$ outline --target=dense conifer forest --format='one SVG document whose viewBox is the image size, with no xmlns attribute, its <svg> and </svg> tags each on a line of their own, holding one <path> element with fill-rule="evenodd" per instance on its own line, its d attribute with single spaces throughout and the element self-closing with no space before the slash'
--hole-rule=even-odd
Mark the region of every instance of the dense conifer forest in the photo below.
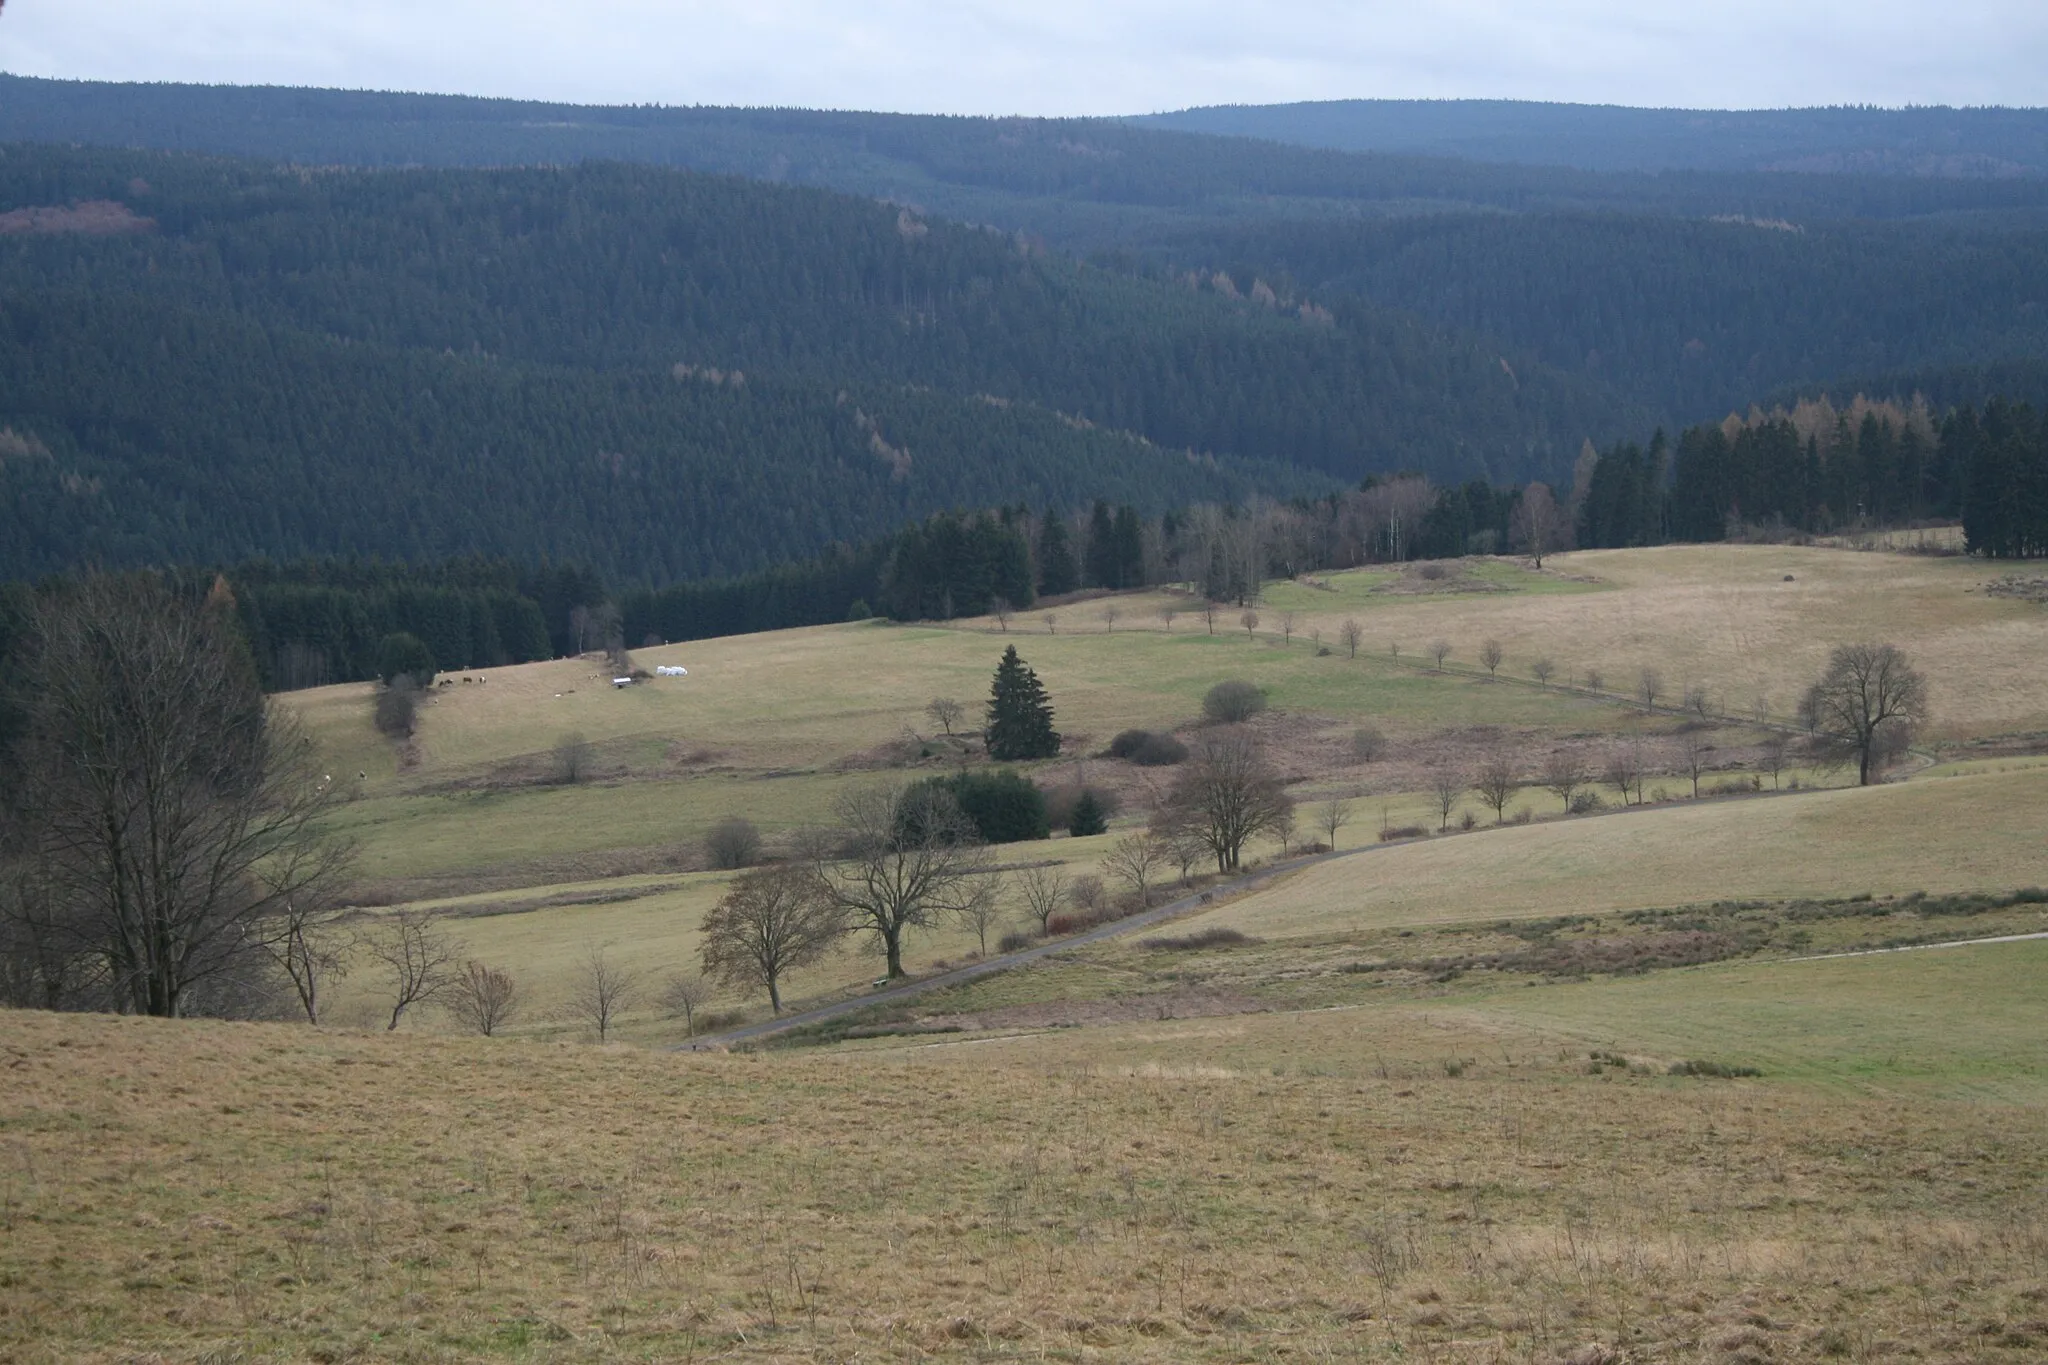
<svg viewBox="0 0 2048 1365">
<path fill-rule="evenodd" d="M 2048 178 L 2028 173 L 2033 123 L 1925 110 L 1774 124 L 1783 145 L 1961 146 L 2020 168 L 1868 162 L 1883 174 L 1585 170 L 1284 146 L 1109 120 L 992 120 L 765 110 L 588 109 L 426 96 L 0 80 L 0 136 L 66 142 L 0 149 L 0 578 L 167 564 L 195 592 L 224 572 L 268 686 L 369 676 L 385 634 L 417 634 L 445 667 L 478 667 L 578 649 L 879 615 L 944 618 L 1086 589 L 1180 580 L 1221 601 L 1254 595 L 1259 577 L 1343 564 L 1515 549 L 1526 483 L 1546 483 L 1582 545 L 1625 545 L 1961 517 L 1979 553 L 2041 553 L 2041 405 L 2048 386 Z M 1639 119 L 1619 137 L 1664 137 Z"/>
</svg>

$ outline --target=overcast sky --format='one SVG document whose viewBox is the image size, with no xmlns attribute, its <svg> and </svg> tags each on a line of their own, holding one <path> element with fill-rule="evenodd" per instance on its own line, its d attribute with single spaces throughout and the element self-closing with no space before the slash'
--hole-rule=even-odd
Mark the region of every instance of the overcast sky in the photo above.
<svg viewBox="0 0 2048 1365">
<path fill-rule="evenodd" d="M 2041 0 L 1261 0 L 1036 0 L 567 0 L 184 0 L 0 0 L 0 70 L 26 75 L 422 90 L 606 103 L 767 104 L 925 112 L 1059 114 L 1144 112 L 1205 104 L 1361 97 L 1504 97 L 1643 105 L 1736 108 L 1843 103 L 2048 104 L 2048 4 Z"/>
</svg>

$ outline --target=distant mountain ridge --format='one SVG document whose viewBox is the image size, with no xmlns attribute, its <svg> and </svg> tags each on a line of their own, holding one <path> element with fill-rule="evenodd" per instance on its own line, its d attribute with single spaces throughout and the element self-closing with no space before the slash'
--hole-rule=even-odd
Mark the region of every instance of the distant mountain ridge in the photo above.
<svg viewBox="0 0 2048 1365">
<path fill-rule="evenodd" d="M 1855 107 L 1736 111 L 1643 108 L 1499 100 L 1343 100 L 1270 105 L 1210 106 L 1136 117 L 1136 124 L 1216 135 L 1241 136 L 1334 150 L 1456 157 L 1485 162 L 1566 167 L 1605 172 L 1670 170 L 1894 175 L 1951 178 L 2034 177 L 2048 175 L 2048 109 L 1916 107 L 1895 110 Z"/>
</svg>

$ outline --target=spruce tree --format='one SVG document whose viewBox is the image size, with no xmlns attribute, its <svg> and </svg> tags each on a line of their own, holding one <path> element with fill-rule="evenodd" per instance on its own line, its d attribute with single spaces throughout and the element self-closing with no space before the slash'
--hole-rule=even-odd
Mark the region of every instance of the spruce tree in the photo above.
<svg viewBox="0 0 2048 1365">
<path fill-rule="evenodd" d="M 1106 813 L 1100 800 L 1092 789 L 1085 789 L 1074 806 L 1069 823 L 1069 834 L 1074 837 L 1085 837 L 1106 833 L 1107 826 Z"/>
<path fill-rule="evenodd" d="M 1052 728 L 1053 710 L 1045 690 L 1034 671 L 1020 659 L 1014 646 L 1006 648 L 994 676 L 985 737 L 988 756 L 1003 762 L 1053 757 L 1060 751 L 1060 735 Z"/>
<path fill-rule="evenodd" d="M 1076 591 L 1080 585 L 1080 568 L 1064 518 L 1049 509 L 1042 524 L 1037 546 L 1038 592 L 1044 596 L 1059 596 Z"/>
</svg>

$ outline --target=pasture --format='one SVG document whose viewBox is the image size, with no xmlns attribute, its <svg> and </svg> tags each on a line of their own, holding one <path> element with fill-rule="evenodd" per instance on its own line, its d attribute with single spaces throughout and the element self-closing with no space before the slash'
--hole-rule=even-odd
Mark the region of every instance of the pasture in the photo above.
<svg viewBox="0 0 2048 1365">
<path fill-rule="evenodd" d="M 2048 1291 L 2048 1165 L 2036 1029 L 2042 945 L 1993 946 L 1834 962 L 1735 966 L 1541 989 L 1483 990 L 1371 1008 L 1135 1024 L 977 1041 L 890 1040 L 811 1054 L 685 1056 L 535 1043 L 362 1035 L 273 1026 L 21 1014 L 0 1039 L 10 1085 L 0 1092 L 0 1356 L 28 1365 L 158 1358 L 579 1361 L 844 1359 L 1769 1361 L 2038 1360 Z M 1758 1080 L 1664 1075 L 1676 1059 L 1762 1062 Z"/>
</svg>

